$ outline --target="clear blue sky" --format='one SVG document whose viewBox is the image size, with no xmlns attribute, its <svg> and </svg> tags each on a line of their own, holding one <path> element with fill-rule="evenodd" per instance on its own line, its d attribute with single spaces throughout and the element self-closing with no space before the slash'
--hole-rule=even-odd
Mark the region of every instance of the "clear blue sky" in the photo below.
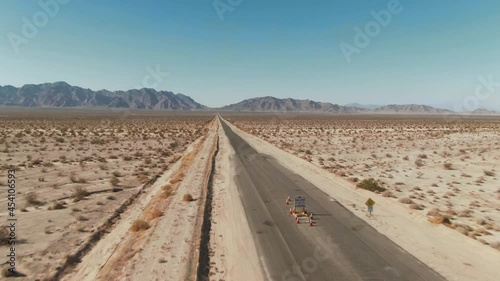
<svg viewBox="0 0 500 281">
<path fill-rule="evenodd" d="M 11 42 L 13 33 L 22 37 L 23 16 L 33 23 L 33 16 L 37 14 L 43 25 L 42 9 L 36 1 L 1 0 L 0 5 L 0 85 L 16 85 L 60 81 L 96 90 L 105 88 L 111 90 L 135 88 L 142 85 L 143 78 L 148 75 L 147 67 L 155 68 L 158 64 L 162 72 L 168 72 L 169 76 L 155 86 L 157 90 L 164 89 L 185 94 L 208 106 L 219 106 L 258 96 L 294 97 L 343 104 L 353 102 L 368 104 L 405 103 L 421 103 L 435 105 L 462 104 L 467 97 L 473 97 L 479 75 L 499 82 L 488 96 L 485 91 L 479 100 L 482 106 L 500 108 L 500 0 L 469 1 L 464 0 L 432 1 L 401 0 L 400 14 L 392 14 L 390 22 L 357 54 L 353 54 L 349 64 L 340 48 L 342 41 L 354 46 L 355 26 L 364 29 L 366 24 L 374 20 L 371 11 L 387 10 L 388 0 L 343 1 L 267 0 L 243 0 L 241 4 L 224 13 L 222 21 L 211 0 L 142 1 L 122 0 L 74 0 L 59 5 L 59 9 L 35 35 L 18 44 L 17 54 Z M 46 3 L 57 0 L 40 0 Z M 219 0 L 225 4 L 231 0 Z"/>
</svg>

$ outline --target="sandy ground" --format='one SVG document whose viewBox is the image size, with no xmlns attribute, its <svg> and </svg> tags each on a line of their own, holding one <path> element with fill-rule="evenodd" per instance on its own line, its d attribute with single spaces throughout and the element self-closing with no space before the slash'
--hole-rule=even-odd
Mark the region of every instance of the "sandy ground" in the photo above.
<svg viewBox="0 0 500 281">
<path fill-rule="evenodd" d="M 153 191 L 143 200 L 143 204 L 134 207 L 129 215 L 107 237 L 108 241 L 102 240 L 88 256 L 86 261 L 91 265 L 79 268 L 77 275 L 69 276 L 67 280 L 75 280 L 74 278 L 86 277 L 78 280 L 186 280 L 197 263 L 196 246 L 197 233 L 201 222 L 200 209 L 204 202 L 203 198 L 208 176 L 208 170 L 214 148 L 217 133 L 213 122 L 207 136 L 201 139 L 190 147 L 171 174 L 166 174 L 158 181 Z M 146 221 L 150 228 L 135 231 L 130 229 L 138 220 Z M 189 193 L 194 199 L 189 202 L 185 202 L 183 196 Z M 92 259 L 101 253 L 106 258 Z"/>
<path fill-rule="evenodd" d="M 285 142 L 292 145 L 285 145 L 284 149 L 289 149 L 293 153 L 288 153 L 261 139 L 233 127 L 242 137 L 258 151 L 273 156 L 284 166 L 302 176 L 353 212 L 403 248 L 450 280 L 496 280 L 500 273 L 498 266 L 500 259 L 500 252 L 445 225 L 429 223 L 429 218 L 424 211 L 412 209 L 392 198 L 361 189 L 357 189 L 355 183 L 350 182 L 343 177 L 335 174 L 329 169 L 319 168 L 323 165 L 313 163 L 307 156 L 315 155 L 316 151 L 325 148 L 318 141 L 336 142 L 336 137 L 322 138 L 307 130 L 315 129 L 319 132 L 323 126 L 316 125 L 298 126 L 283 127 L 270 123 L 268 119 L 267 122 L 260 121 L 258 129 L 260 132 L 253 131 L 256 135 L 267 134 L 266 140 L 273 142 L 268 131 L 264 130 L 262 123 L 266 123 L 273 130 L 284 130 L 279 140 L 280 146 Z M 477 212 L 484 215 L 494 231 L 497 225 L 496 216 L 498 216 L 497 203 L 498 198 L 492 196 L 478 195 L 481 191 L 475 190 L 473 197 L 486 202 L 475 208 Z M 497 151 L 489 150 L 488 154 L 482 155 L 491 161 L 483 160 L 481 168 L 471 168 L 466 171 L 472 173 L 494 168 Z M 378 148 L 391 149 L 386 142 L 377 142 L 382 136 L 373 135 L 373 141 L 362 143 L 371 145 L 373 149 Z M 292 127 L 294 131 L 304 130 L 305 134 L 302 138 L 314 137 L 311 143 L 303 143 L 293 138 Z M 365 201 L 371 197 L 376 202 L 374 216 L 367 216 Z M 498 133 L 493 125 L 493 130 L 485 130 L 486 135 L 479 138 L 490 139 L 487 143 L 491 143 L 491 138 L 498 138 Z M 257 129 L 252 122 L 239 120 L 236 124 L 250 131 Z M 338 145 L 331 145 L 338 150 L 342 150 L 342 160 L 356 154 Z M 292 148 L 297 145 L 306 152 L 310 144 L 311 154 L 301 155 Z M 445 170 L 441 168 L 437 173 L 444 181 L 447 172 L 457 170 Z M 426 165 L 433 167 L 423 173 L 428 175 L 429 171 L 436 169 L 437 165 L 432 166 L 431 161 L 427 160 Z M 392 148 L 391 154 L 402 153 L 408 150 Z M 455 203 L 466 199 L 457 199 L 461 193 L 457 191 L 453 198 Z M 405 174 L 412 180 L 417 177 L 411 172 Z M 491 192 L 485 183 L 482 187 L 486 195 L 487 190 Z M 370 161 L 370 168 L 381 166 Z M 419 132 L 411 132 L 410 137 L 415 138 Z M 362 158 L 358 160 L 358 165 L 366 164 Z M 430 140 L 421 141 L 432 147 Z M 440 202 L 434 205 L 446 209 Z M 405 185 L 409 185 L 409 180 L 405 179 Z M 485 182 L 496 180 L 493 177 Z M 354 130 L 351 126 L 345 130 Z M 410 168 L 402 168 L 408 172 Z M 471 133 L 471 138 L 477 136 Z M 487 210 L 481 213 L 481 208 Z M 437 193 L 439 188 L 434 187 Z M 479 177 L 476 173 L 473 177 Z M 447 185 L 442 184 L 437 187 Z"/>
<path fill-rule="evenodd" d="M 155 176 L 169 170 L 171 165 L 178 159 L 188 145 L 205 132 L 203 127 L 213 116 L 186 116 L 179 118 L 160 116 L 134 116 L 124 117 L 106 113 L 98 116 L 86 115 L 71 118 L 71 113 L 62 115 L 56 112 L 49 116 L 42 112 L 34 112 L 35 116 L 13 115 L 4 116 L 0 126 L 0 173 L 6 176 L 0 176 L 0 186 L 5 187 L 7 178 L 7 169 L 13 168 L 17 170 L 17 180 L 16 215 L 19 222 L 17 230 L 18 242 L 17 253 L 18 271 L 28 276 L 16 280 L 33 280 L 51 275 L 65 262 L 66 257 L 82 247 L 93 233 L 127 200 L 141 189 L 143 184 Z M 0 219 L 4 219 L 8 213 L 5 207 L 0 213 Z M 1 196 L 0 205 L 6 206 L 6 196 Z M 0 247 L 2 251 L 7 249 L 4 245 Z"/>
<path fill-rule="evenodd" d="M 170 203 L 145 240 L 140 252 L 132 259 L 122 275 L 118 280 L 188 280 L 193 276 L 192 263 L 198 264 L 197 255 L 196 260 L 192 260 L 198 238 L 196 234 L 201 221 L 200 209 L 205 202 L 203 198 L 208 179 L 209 168 L 217 137 L 217 130 L 215 124 L 210 130 L 206 139 L 187 171 L 184 178 L 173 195 Z M 191 194 L 194 200 L 190 202 L 183 201 L 184 194 Z"/>
<path fill-rule="evenodd" d="M 214 181 L 213 202 L 212 229 L 210 239 L 210 249 L 212 253 L 210 259 L 211 263 L 210 276 L 211 280 L 264 280 L 260 262 L 253 237 L 250 230 L 242 203 L 238 188 L 234 180 L 236 173 L 232 160 L 234 156 L 234 151 L 230 144 L 228 139 L 225 134 L 223 128 L 219 125 L 220 147 L 216 162 L 216 172 Z"/>
</svg>

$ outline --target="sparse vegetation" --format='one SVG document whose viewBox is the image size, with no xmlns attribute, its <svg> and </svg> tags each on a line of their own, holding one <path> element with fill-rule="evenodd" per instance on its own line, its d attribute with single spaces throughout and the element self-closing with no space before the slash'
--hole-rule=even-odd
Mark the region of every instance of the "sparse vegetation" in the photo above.
<svg viewBox="0 0 500 281">
<path fill-rule="evenodd" d="M 150 226 L 148 222 L 140 219 L 135 221 L 134 221 L 130 229 L 134 232 L 145 231 L 145 230 L 149 229 Z"/>
<path fill-rule="evenodd" d="M 77 187 L 73 190 L 72 197 L 76 199 L 81 200 L 90 195 L 86 188 L 80 186 L 78 187 Z"/>
<path fill-rule="evenodd" d="M 191 194 L 184 194 L 182 199 L 184 202 L 188 202 L 193 201 L 193 198 Z"/>
<path fill-rule="evenodd" d="M 372 178 L 368 178 L 370 179 L 366 179 L 357 184 L 357 187 L 360 188 L 368 190 L 374 192 L 383 192 L 387 189 L 383 187 L 374 179 Z"/>
<path fill-rule="evenodd" d="M 44 204 L 44 202 L 40 201 L 39 198 L 38 194 L 34 192 L 29 192 L 29 193 L 25 195 L 25 200 L 27 205 L 30 206 L 40 206 Z"/>
</svg>

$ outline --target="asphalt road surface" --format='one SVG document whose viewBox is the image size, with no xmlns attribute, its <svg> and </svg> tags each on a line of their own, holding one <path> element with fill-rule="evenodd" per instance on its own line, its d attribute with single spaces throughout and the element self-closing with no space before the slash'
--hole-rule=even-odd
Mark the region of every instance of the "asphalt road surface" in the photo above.
<svg viewBox="0 0 500 281">
<path fill-rule="evenodd" d="M 236 180 L 252 233 L 257 245 L 257 249 L 267 279 L 277 281 L 320 280 L 399 280 L 420 280 L 424 281 L 445 280 L 444 278 L 391 241 L 306 180 L 282 166 L 272 157 L 258 153 L 241 138 L 237 135 L 221 120 L 224 130 L 236 152 L 234 161 L 237 171 Z M 314 226 L 308 226 L 305 218 L 297 225 L 293 216 L 288 214 L 289 206 L 285 205 L 286 196 L 302 195 L 306 197 L 307 210 L 314 212 Z"/>
</svg>

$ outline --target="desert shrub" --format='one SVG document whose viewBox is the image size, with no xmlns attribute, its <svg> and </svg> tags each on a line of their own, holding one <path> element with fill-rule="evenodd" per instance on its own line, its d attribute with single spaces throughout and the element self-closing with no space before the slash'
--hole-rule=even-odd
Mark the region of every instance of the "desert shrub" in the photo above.
<svg viewBox="0 0 500 281">
<path fill-rule="evenodd" d="M 186 194 L 184 195 L 182 200 L 185 202 L 189 202 L 194 200 L 193 199 L 192 195 L 188 193 L 189 194 Z"/>
<path fill-rule="evenodd" d="M 398 200 L 400 203 L 407 204 L 412 204 L 414 203 L 413 200 L 410 199 L 410 198 L 404 197 L 406 198 L 402 198 Z"/>
<path fill-rule="evenodd" d="M 484 174 L 487 176 L 495 176 L 495 175 L 494 171 L 490 171 L 484 170 Z"/>
<path fill-rule="evenodd" d="M 368 178 L 370 179 L 366 179 L 357 184 L 357 187 L 360 188 L 368 190 L 373 192 L 376 191 L 381 192 L 386 191 L 386 189 L 380 185 L 377 181 L 372 178 Z"/>
<path fill-rule="evenodd" d="M 79 221 L 86 221 L 90 220 L 86 217 L 82 215 L 78 215 L 77 217 L 76 215 L 76 219 Z"/>
<path fill-rule="evenodd" d="M 451 225 L 451 219 L 450 221 L 451 216 L 446 214 L 438 214 L 438 215 L 430 217 L 429 220 L 432 223 L 436 224 L 440 224 Z"/>
<path fill-rule="evenodd" d="M 77 199 L 80 200 L 81 200 L 90 195 L 86 188 L 82 187 L 78 186 L 80 187 L 76 187 L 73 191 L 72 197 Z"/>
<path fill-rule="evenodd" d="M 122 174 L 118 171 L 114 171 L 112 174 L 113 176 L 118 177 L 122 177 Z"/>
<path fill-rule="evenodd" d="M 110 180 L 110 182 L 112 185 L 113 186 L 118 186 L 120 181 L 116 176 L 113 176 Z"/>
<path fill-rule="evenodd" d="M 500 242 L 494 242 L 489 245 L 495 249 L 500 251 Z"/>
<path fill-rule="evenodd" d="M 168 198 L 172 193 L 173 192 L 172 187 L 172 185 L 168 184 L 162 187 L 163 191 L 163 196 L 164 198 Z"/>
<path fill-rule="evenodd" d="M 163 214 L 159 209 L 155 208 L 156 209 L 151 210 L 149 214 L 149 219 L 152 220 L 159 217 Z"/>
<path fill-rule="evenodd" d="M 106 199 L 111 200 L 116 200 L 116 197 L 111 195 L 108 195 L 106 198 Z"/>
<path fill-rule="evenodd" d="M 385 197 L 394 197 L 393 193 L 390 191 L 386 191 L 382 193 L 382 196 Z"/>
<path fill-rule="evenodd" d="M 34 192 L 29 192 L 29 193 L 25 195 L 25 199 L 28 206 L 39 206 L 44 204 L 43 202 L 39 200 L 38 194 L 37 194 Z"/>
<path fill-rule="evenodd" d="M 418 210 L 422 210 L 422 209 L 418 204 L 414 203 L 410 204 L 409 207 L 411 209 Z"/>
<path fill-rule="evenodd" d="M 417 167 L 421 167 L 425 165 L 424 161 L 421 159 L 416 159 L 418 160 L 414 160 L 416 161 L 414 162 Z"/>
<path fill-rule="evenodd" d="M 56 210 L 65 209 L 65 206 L 62 204 L 58 202 L 55 202 L 53 205 L 48 208 L 48 210 Z"/>
<path fill-rule="evenodd" d="M 444 163 L 443 166 L 446 170 L 453 170 L 452 163 Z"/>
<path fill-rule="evenodd" d="M 135 221 L 134 221 L 130 229 L 130 230 L 134 232 L 143 231 L 149 229 L 149 227 L 150 227 L 148 222 L 140 219 L 139 219 Z"/>
</svg>

